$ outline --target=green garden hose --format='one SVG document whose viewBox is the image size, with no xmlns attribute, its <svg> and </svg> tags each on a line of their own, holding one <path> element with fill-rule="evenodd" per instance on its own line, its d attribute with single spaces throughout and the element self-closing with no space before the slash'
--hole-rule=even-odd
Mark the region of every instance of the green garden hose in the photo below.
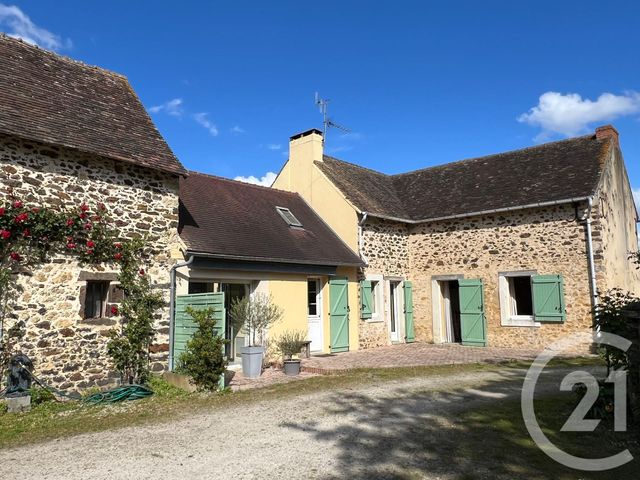
<svg viewBox="0 0 640 480">
<path fill-rule="evenodd" d="M 151 396 L 154 392 L 149 388 L 143 385 L 132 384 L 119 387 L 106 391 L 97 393 L 87 397 L 82 401 L 86 404 L 93 405 L 104 403 L 115 403 L 123 401 L 141 399 Z"/>
</svg>

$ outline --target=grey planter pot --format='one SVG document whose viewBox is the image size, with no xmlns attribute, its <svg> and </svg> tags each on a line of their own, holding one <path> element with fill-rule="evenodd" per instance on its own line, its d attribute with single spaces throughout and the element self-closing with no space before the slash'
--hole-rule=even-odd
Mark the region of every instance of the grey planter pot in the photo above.
<svg viewBox="0 0 640 480">
<path fill-rule="evenodd" d="M 285 360 L 283 369 L 285 374 L 288 375 L 294 376 L 299 374 L 300 373 L 301 361 L 299 360 Z"/>
<path fill-rule="evenodd" d="M 262 372 L 264 350 L 265 350 L 263 346 L 248 346 L 246 347 L 242 347 L 241 351 L 242 363 L 242 371 L 244 376 L 250 378 L 259 378 Z"/>
</svg>

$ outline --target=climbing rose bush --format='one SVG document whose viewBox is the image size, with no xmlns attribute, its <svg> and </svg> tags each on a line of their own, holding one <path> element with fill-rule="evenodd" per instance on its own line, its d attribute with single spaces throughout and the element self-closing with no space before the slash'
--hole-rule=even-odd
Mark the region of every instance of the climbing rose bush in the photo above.
<svg viewBox="0 0 640 480">
<path fill-rule="evenodd" d="M 5 331 L 0 348 L 0 378 L 3 378 L 3 369 L 14 348 L 25 332 L 25 324 L 6 325 L 7 318 L 12 314 L 19 291 L 17 279 L 20 274 L 27 273 L 30 267 L 45 262 L 53 255 L 73 255 L 83 264 L 119 263 L 119 283 L 125 294 L 125 299 L 121 308 L 113 307 L 110 314 L 121 316 L 123 326 L 110 332 L 109 353 L 123 380 L 128 382 L 145 381 L 148 377 L 149 347 L 155 335 L 153 319 L 158 309 L 164 305 L 161 295 L 153 290 L 149 280 L 138 264 L 145 258 L 145 243 L 141 238 L 124 242 L 118 241 L 118 232 L 112 225 L 104 204 L 100 203 L 92 207 L 85 203 L 81 203 L 72 208 L 58 208 L 33 205 L 15 197 L 10 197 L 8 202 L 0 206 L 0 324 Z"/>
</svg>

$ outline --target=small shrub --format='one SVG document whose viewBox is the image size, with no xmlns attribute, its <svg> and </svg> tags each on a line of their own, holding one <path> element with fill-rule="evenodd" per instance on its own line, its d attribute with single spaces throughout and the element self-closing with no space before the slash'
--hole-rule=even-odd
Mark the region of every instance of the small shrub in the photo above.
<svg viewBox="0 0 640 480">
<path fill-rule="evenodd" d="M 48 402 L 51 402 L 56 400 L 54 395 L 50 391 L 38 386 L 34 386 L 30 389 L 31 403 L 34 406 Z"/>
<path fill-rule="evenodd" d="M 171 384 L 162 377 L 157 375 L 152 375 L 147 385 L 151 388 L 156 396 L 168 398 L 169 397 L 183 397 L 189 394 L 186 390 Z"/>
<path fill-rule="evenodd" d="M 290 330 L 283 333 L 275 339 L 275 344 L 280 352 L 281 352 L 284 360 L 290 360 L 295 355 L 300 353 L 306 340 L 307 332 L 296 330 Z"/>
<path fill-rule="evenodd" d="M 218 389 L 220 377 L 224 374 L 228 362 L 224 355 L 224 346 L 227 342 L 222 336 L 216 333 L 215 328 L 216 321 L 213 308 L 197 310 L 187 306 L 187 312 L 197 325 L 197 330 L 187 343 L 186 350 L 179 356 L 177 372 L 191 376 L 198 390 L 213 391 Z"/>
</svg>

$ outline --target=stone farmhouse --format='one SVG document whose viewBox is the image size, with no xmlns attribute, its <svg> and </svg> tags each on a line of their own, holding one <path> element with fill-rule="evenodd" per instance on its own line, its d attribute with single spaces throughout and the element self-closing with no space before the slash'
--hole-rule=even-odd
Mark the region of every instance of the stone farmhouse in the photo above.
<svg viewBox="0 0 640 480">
<path fill-rule="evenodd" d="M 628 253 L 637 249 L 636 223 L 638 219 L 615 128 L 607 125 L 586 136 L 397 175 L 387 175 L 324 155 L 322 133 L 315 129 L 291 137 L 289 158 L 270 189 L 185 170 L 162 137 L 124 76 L 48 52 L 0 34 L 0 206 L 16 196 L 28 204 L 67 207 L 104 203 L 125 238 L 146 234 L 153 252 L 144 268 L 168 303 L 156 320 L 156 342 L 152 347 L 152 371 L 171 369 L 188 336 L 188 327 L 180 322 L 185 302 L 223 297 L 222 313 L 233 299 L 262 292 L 271 295 L 284 310 L 284 318 L 268 335 L 291 329 L 307 331 L 311 352 L 335 353 L 403 342 L 455 342 L 475 346 L 543 347 L 557 338 L 591 329 L 591 311 L 599 293 L 617 287 L 640 294 L 640 276 L 628 260 Z M 22 292 L 12 316 L 27 325 L 26 337 L 18 347 L 34 361 L 37 373 L 48 385 L 73 390 L 116 382 L 106 354 L 107 332 L 120 322 L 109 310 L 123 299 L 114 266 L 83 266 L 72 256 L 60 256 L 20 277 Z M 247 344 L 247 333 L 223 319 L 229 358 L 235 364 L 239 348 Z"/>
<path fill-rule="evenodd" d="M 5 204 L 12 194 L 23 200 L 25 204 L 76 207 L 82 203 L 93 204 L 104 203 L 125 236 L 147 234 L 154 253 L 146 268 L 154 283 L 164 289 L 168 301 L 168 282 L 173 252 L 179 252 L 181 245 L 178 235 L 179 178 L 187 173 L 157 130 L 125 77 L 118 74 L 68 59 L 0 34 L 0 203 Z M 42 379 L 49 384 L 65 389 L 80 389 L 89 385 L 105 385 L 112 382 L 106 363 L 106 331 L 116 325 L 116 319 L 110 318 L 108 305 L 118 304 L 119 298 L 115 270 L 82 267 L 73 257 L 61 257 L 34 269 L 30 275 L 20 275 L 23 291 L 14 315 L 27 326 L 26 338 L 19 348 L 33 360 Z M 168 347 L 169 317 L 167 308 L 157 323 L 158 336 L 152 367 L 155 371 L 165 369 Z"/>
<path fill-rule="evenodd" d="M 388 175 L 324 155 L 322 133 L 316 129 L 291 137 L 289 158 L 274 183 L 274 187 L 298 192 L 367 264 L 361 273 L 361 313 L 359 323 L 360 348 L 366 348 L 414 340 L 427 342 L 538 348 L 575 332 L 591 331 L 593 306 L 599 293 L 616 287 L 640 294 L 640 276 L 628 259 L 629 252 L 637 250 L 636 224 L 638 217 L 619 144 L 618 133 L 612 126 L 603 126 L 593 134 L 504 153 L 452 163 L 398 175 Z M 405 305 L 401 287 L 408 284 L 413 288 L 413 305 Z"/>
</svg>

